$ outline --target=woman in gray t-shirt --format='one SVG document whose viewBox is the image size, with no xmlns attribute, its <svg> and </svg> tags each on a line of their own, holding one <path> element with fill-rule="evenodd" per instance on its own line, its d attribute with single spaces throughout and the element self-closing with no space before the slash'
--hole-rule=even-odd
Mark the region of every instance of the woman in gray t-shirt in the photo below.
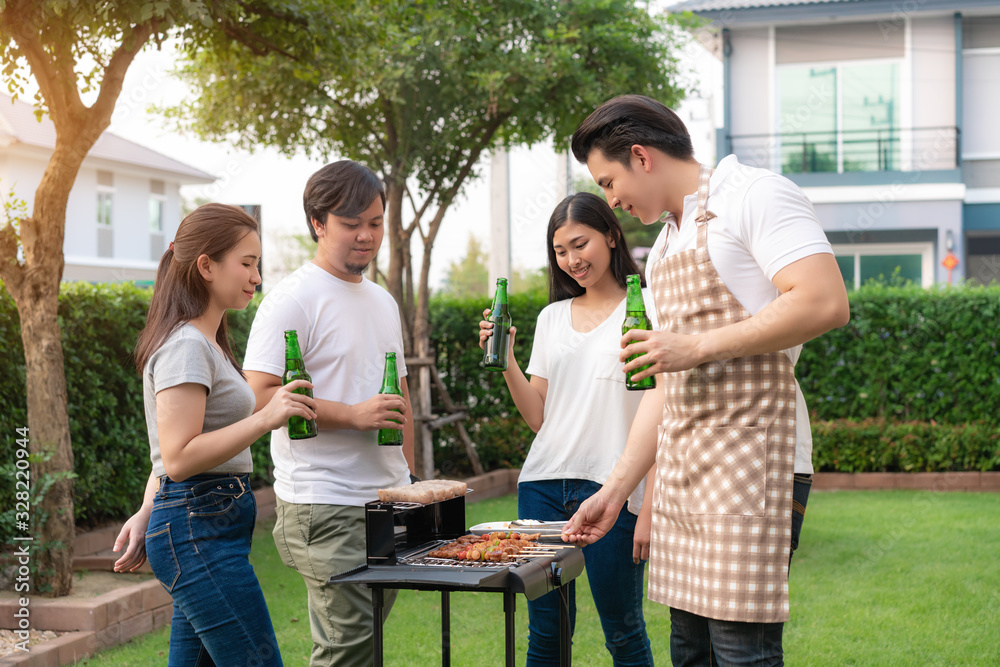
<svg viewBox="0 0 1000 667">
<path fill-rule="evenodd" d="M 298 380 L 281 388 L 263 409 L 254 414 L 254 396 L 229 345 L 226 310 L 246 308 L 260 280 L 258 266 L 261 250 L 258 223 L 238 207 L 207 203 L 186 217 L 160 263 L 146 324 L 136 347 L 136 361 L 141 373 L 152 469 L 141 509 L 125 523 L 114 546 L 118 552 L 127 541 L 129 547 L 115 565 L 115 571 L 132 571 L 148 559 L 157 578 L 174 599 L 169 664 L 195 665 L 206 651 L 216 664 L 282 665 L 280 654 L 261 588 L 248 559 L 256 513 L 253 493 L 249 492 L 250 444 L 294 415 L 314 420 L 315 401 L 292 391 L 311 384 Z"/>
</svg>

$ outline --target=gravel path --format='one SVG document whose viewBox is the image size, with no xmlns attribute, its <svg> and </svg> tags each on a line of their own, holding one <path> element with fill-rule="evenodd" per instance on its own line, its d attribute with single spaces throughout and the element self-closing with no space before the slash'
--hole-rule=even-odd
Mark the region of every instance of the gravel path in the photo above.
<svg viewBox="0 0 1000 667">
<path fill-rule="evenodd" d="M 0 629 L 0 658 L 22 652 L 17 649 L 17 645 L 22 641 L 14 631 L 6 629 Z M 53 639 L 65 633 L 59 633 L 52 631 L 45 631 L 29 630 L 29 646 Z"/>
</svg>

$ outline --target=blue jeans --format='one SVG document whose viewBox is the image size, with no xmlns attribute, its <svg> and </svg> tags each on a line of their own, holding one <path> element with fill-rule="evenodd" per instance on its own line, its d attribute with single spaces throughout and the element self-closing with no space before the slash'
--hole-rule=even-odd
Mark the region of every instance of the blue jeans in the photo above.
<svg viewBox="0 0 1000 667">
<path fill-rule="evenodd" d="M 255 499 L 249 488 L 248 475 L 226 475 L 202 474 L 178 483 L 161 476 L 145 539 L 147 556 L 156 577 L 174 599 L 168 666 L 244 666 L 262 667 L 282 664 L 274 631 L 260 586 L 248 559 L 256 515 Z"/>
<path fill-rule="evenodd" d="M 645 562 L 635 565 L 632 558 L 636 517 L 623 507 L 618 519 L 607 535 L 593 544 L 583 548 L 588 579 L 605 636 L 605 644 L 616 666 L 654 665 L 642 611 Z M 552 521 L 569 519 L 581 503 L 599 490 L 602 486 L 589 480 L 568 479 L 527 482 L 518 485 L 518 518 Z M 527 603 L 529 614 L 529 644 L 526 667 L 559 664 L 559 595 L 554 591 Z M 568 585 L 571 628 L 575 628 L 575 581 Z"/>
<path fill-rule="evenodd" d="M 783 667 L 783 648 L 782 643 L 783 623 L 751 623 L 710 619 L 671 607 L 671 629 L 670 644 L 672 664 L 676 667 Z M 793 501 L 790 560 L 798 545 L 806 506 L 811 486 L 811 476 L 795 474 L 793 485 Z"/>
</svg>

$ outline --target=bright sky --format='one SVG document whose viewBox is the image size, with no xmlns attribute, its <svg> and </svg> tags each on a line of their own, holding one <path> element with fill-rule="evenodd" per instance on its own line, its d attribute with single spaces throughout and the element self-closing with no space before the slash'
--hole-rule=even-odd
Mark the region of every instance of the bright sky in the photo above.
<svg viewBox="0 0 1000 667">
<path fill-rule="evenodd" d="M 209 143 L 178 133 L 164 119 L 148 111 L 150 105 L 166 106 L 190 94 L 186 87 L 170 75 L 177 53 L 166 44 L 162 51 L 147 49 L 139 54 L 128 72 L 109 131 L 217 176 L 218 180 L 210 186 L 184 186 L 181 194 L 190 201 L 197 197 L 230 204 L 261 204 L 265 258 L 278 252 L 280 234 L 301 234 L 306 232 L 301 196 L 306 181 L 325 162 L 301 156 L 288 159 L 269 147 L 246 153 L 226 144 Z M 515 149 L 510 156 L 510 186 L 511 250 L 513 269 L 538 268 L 545 265 L 544 229 L 556 199 L 556 156 L 550 142 L 536 147 Z M 431 288 L 439 287 L 450 263 L 464 257 L 470 235 L 476 236 L 488 251 L 490 212 L 489 162 L 487 157 L 478 179 L 468 185 L 463 196 L 450 207 L 434 247 L 431 275 Z M 697 155 L 706 162 L 712 160 L 711 133 L 691 128 Z M 687 57 L 693 69 L 715 68 L 710 55 L 696 46 Z M 707 105 L 695 103 L 686 116 L 683 104 L 680 110 L 683 119 L 710 123 L 710 112 L 698 111 Z M 421 250 L 420 239 L 413 240 L 414 265 L 419 266 Z M 584 168 L 573 161 L 574 177 L 590 177 Z M 265 274 L 265 289 L 282 276 Z M 380 256 L 385 262 L 389 244 L 386 238 Z M 265 260 L 265 271 L 275 265 Z M 709 72 L 708 79 L 720 80 Z M 705 85 L 704 75 L 697 78 Z"/>
<path fill-rule="evenodd" d="M 247 153 L 227 144 L 203 142 L 191 135 L 179 134 L 168 121 L 148 111 L 151 105 L 166 105 L 189 94 L 187 88 L 170 75 L 176 54 L 166 46 L 163 51 L 146 50 L 139 54 L 128 72 L 109 131 L 219 177 L 214 184 L 206 186 L 184 186 L 181 193 L 188 201 L 199 197 L 230 204 L 261 204 L 266 255 L 277 250 L 277 234 L 306 234 L 301 198 L 306 179 L 327 162 L 302 156 L 287 158 L 271 148 L 263 148 Z M 512 247 L 513 264 L 517 267 L 539 267 L 545 264 L 544 225 L 555 202 L 556 157 L 550 145 L 514 150 L 511 161 L 511 222 L 517 241 Z M 450 263 L 464 256 L 470 233 L 486 244 L 489 236 L 489 175 L 488 161 L 479 178 L 468 187 L 465 195 L 450 207 L 434 247 L 431 280 L 432 287 L 440 284 Z M 418 263 L 422 244 L 417 238 L 412 245 Z M 384 258 L 388 251 L 386 238 L 380 256 Z M 280 277 L 272 275 L 265 285 Z M 541 231 L 532 233 L 536 223 Z"/>
</svg>

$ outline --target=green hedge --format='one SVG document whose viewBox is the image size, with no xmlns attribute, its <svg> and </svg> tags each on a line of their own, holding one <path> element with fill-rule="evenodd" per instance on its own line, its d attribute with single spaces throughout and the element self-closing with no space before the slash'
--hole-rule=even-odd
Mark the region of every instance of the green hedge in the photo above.
<svg viewBox="0 0 1000 667">
<path fill-rule="evenodd" d="M 851 294 L 852 323 L 805 345 L 797 371 L 812 414 L 817 471 L 896 471 L 1000 470 L 1000 378 L 995 321 L 1000 310 L 1000 286 L 931 289 L 868 286 Z M 59 299 L 72 438 L 76 465 L 76 518 L 82 526 L 127 516 L 136 508 L 149 468 L 140 380 L 131 362 L 131 350 L 145 317 L 150 292 L 127 285 L 66 284 Z M 431 312 L 434 351 L 442 378 L 453 399 L 470 410 L 467 425 L 485 469 L 521 466 L 533 436 L 514 408 L 501 375 L 482 372 L 476 325 L 490 299 L 457 299 L 443 296 L 432 299 Z M 0 288 L 0 362 L 6 371 L 0 378 L 0 433 L 0 475 L 12 480 L 16 428 L 25 425 L 25 370 L 16 308 L 6 291 Z M 512 294 L 510 308 L 517 331 L 515 353 L 523 368 L 529 358 L 536 316 L 548 301 L 543 293 Z M 469 473 L 471 469 L 454 427 L 448 425 L 436 433 L 435 464 L 444 475 L 455 476 Z M 246 310 L 229 315 L 236 353 L 241 359 L 258 298 Z M 13 516 L 13 484 L 0 484 L 0 540 L 7 541 Z M 252 448 L 257 482 L 270 478 L 271 468 L 266 436 Z"/>
<path fill-rule="evenodd" d="M 816 471 L 831 472 L 939 472 L 1000 470 L 1000 426 L 993 424 L 950 425 L 925 422 L 890 422 L 880 419 L 867 419 L 860 422 L 843 420 L 827 421 L 815 421 L 811 423 L 814 440 L 813 460 Z"/>
<path fill-rule="evenodd" d="M 483 353 L 478 344 L 478 325 L 484 309 L 490 307 L 490 300 L 481 298 L 460 299 L 450 296 L 439 296 L 431 301 L 432 341 L 438 370 L 452 400 L 468 409 L 469 415 L 466 426 L 485 470 L 507 467 L 521 467 L 534 435 L 516 410 L 501 374 L 485 371 L 481 368 Z M 530 354 L 537 315 L 547 303 L 547 295 L 540 292 L 510 294 L 509 307 L 516 330 L 514 353 L 522 369 L 526 367 Z M 435 432 L 435 464 L 444 476 L 470 475 L 473 470 L 454 426 L 446 426 Z M 436 401 L 434 413 L 444 414 L 444 407 L 434 391 Z"/>
<path fill-rule="evenodd" d="M 1000 286 L 922 289 L 918 287 L 889 287 L 872 284 L 850 293 L 852 322 L 805 345 L 796 370 L 814 422 L 837 420 L 837 429 L 816 428 L 816 469 L 850 471 L 927 470 L 1000 470 L 994 431 L 1000 423 L 1000 363 L 997 347 L 997 316 L 1000 311 Z M 507 461 L 519 466 L 533 436 L 517 415 L 501 376 L 484 375 L 478 368 L 481 357 L 475 330 L 487 300 L 439 299 L 431 304 L 435 350 L 447 388 L 454 398 L 468 403 L 479 454 L 488 469 L 487 461 Z M 513 295 L 510 308 L 518 332 L 516 354 L 524 369 L 530 351 L 530 337 L 538 311 L 546 304 L 543 295 Z M 444 427 L 436 460 L 441 470 L 469 471 L 468 463 L 451 427 Z M 931 451 L 953 453 L 948 443 L 964 441 L 974 454 L 934 459 Z M 898 460 L 897 446 L 912 450 L 911 442 L 919 442 L 929 458 L 919 461 L 911 455 Z M 922 430 L 911 423 L 895 427 L 894 422 L 924 422 Z M 489 425 L 500 414 L 502 428 Z M 870 420 L 855 429 L 850 422 Z M 837 442 L 842 429 L 844 444 Z"/>
<path fill-rule="evenodd" d="M 998 349 L 998 316 L 1000 312 L 1000 286 L 922 289 L 918 287 L 887 287 L 873 284 L 851 293 L 851 322 L 845 327 L 829 332 L 805 346 L 796 371 L 811 413 L 820 420 L 878 418 L 891 421 L 934 421 L 945 424 L 1000 423 L 1000 353 Z"/>
<path fill-rule="evenodd" d="M 132 349 L 145 320 L 150 292 L 128 284 L 98 285 L 72 283 L 63 285 L 60 296 L 59 317 L 63 343 L 68 410 L 75 463 L 75 515 L 78 525 L 87 526 L 127 516 L 137 508 L 150 470 L 149 452 L 142 398 L 142 384 L 132 361 Z M 0 362 L 6 371 L 0 379 L 0 434 L 0 474 L 5 479 L 13 479 L 15 428 L 26 425 L 25 367 L 17 311 L 9 294 L 0 287 Z M 260 299 L 255 299 L 247 310 L 229 315 L 238 358 L 242 358 L 249 326 Z M 6 542 L 12 531 L 14 504 L 14 484 L 0 484 L 0 543 Z M 271 469 L 266 437 L 252 448 L 256 480 L 266 479 Z"/>
</svg>

